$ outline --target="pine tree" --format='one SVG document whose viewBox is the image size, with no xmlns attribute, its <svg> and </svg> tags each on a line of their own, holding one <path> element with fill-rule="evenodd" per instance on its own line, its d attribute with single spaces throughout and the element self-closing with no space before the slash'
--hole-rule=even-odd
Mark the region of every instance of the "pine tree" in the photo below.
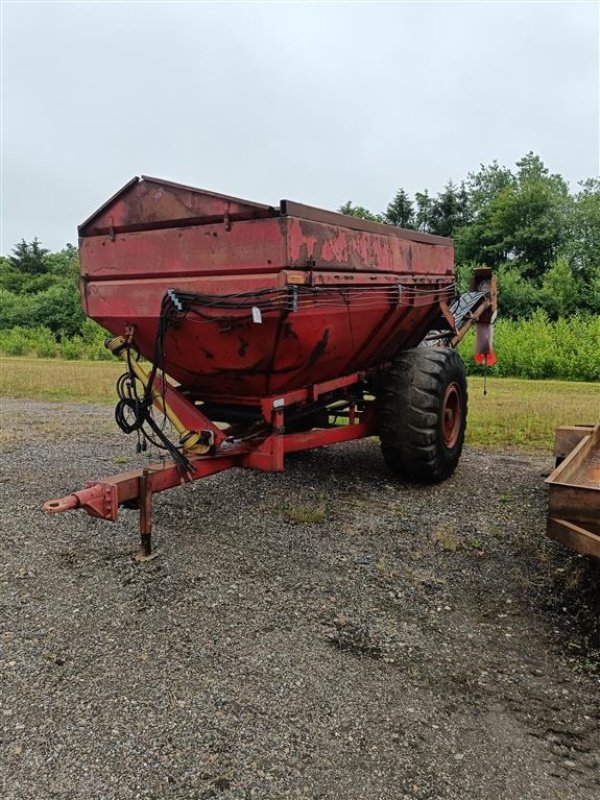
<svg viewBox="0 0 600 800">
<path fill-rule="evenodd" d="M 36 237 L 31 243 L 27 243 L 23 238 L 13 249 L 13 253 L 8 257 L 10 268 L 15 272 L 30 276 L 40 275 L 48 271 L 48 267 L 46 257 L 50 251 L 40 246 L 41 245 Z"/>
<path fill-rule="evenodd" d="M 396 193 L 393 200 L 388 205 L 385 214 L 385 221 L 389 224 L 398 227 L 411 229 L 415 227 L 415 213 L 413 204 L 405 190 L 401 188 Z"/>
</svg>

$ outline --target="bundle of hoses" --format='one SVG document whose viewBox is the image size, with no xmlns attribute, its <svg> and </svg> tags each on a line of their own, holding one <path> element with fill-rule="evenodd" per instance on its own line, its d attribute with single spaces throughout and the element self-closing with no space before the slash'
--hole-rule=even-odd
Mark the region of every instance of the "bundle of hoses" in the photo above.
<svg viewBox="0 0 600 800">
<path fill-rule="evenodd" d="M 281 288 L 270 288 L 226 295 L 209 295 L 169 290 L 165 296 L 171 308 L 185 316 L 192 315 L 208 322 L 231 320 L 232 316 L 220 316 L 206 311 L 237 312 L 247 310 L 250 317 L 254 308 L 260 309 L 261 315 L 271 311 L 292 312 L 308 307 L 318 306 L 322 307 L 343 306 L 358 310 L 381 306 L 382 301 L 393 304 L 418 306 L 431 304 L 432 299 L 450 301 L 455 297 L 456 287 L 454 283 L 439 287 L 418 287 L 392 283 L 363 286 L 320 286 L 292 285 Z"/>
<path fill-rule="evenodd" d="M 168 437 L 161 426 L 157 422 L 152 413 L 157 372 L 161 369 L 161 388 L 162 406 L 165 410 L 166 378 L 162 367 L 164 359 L 164 342 L 166 333 L 174 315 L 179 311 L 168 293 L 162 299 L 152 367 L 142 393 L 138 393 L 138 381 L 132 368 L 132 356 L 131 347 L 127 345 L 127 355 L 128 371 L 118 379 L 116 387 L 119 400 L 115 409 L 115 419 L 120 429 L 127 434 L 137 432 L 139 437 L 138 442 L 138 450 L 145 450 L 147 441 L 156 447 L 167 451 L 184 477 L 193 474 L 193 466 L 183 453 Z"/>
</svg>

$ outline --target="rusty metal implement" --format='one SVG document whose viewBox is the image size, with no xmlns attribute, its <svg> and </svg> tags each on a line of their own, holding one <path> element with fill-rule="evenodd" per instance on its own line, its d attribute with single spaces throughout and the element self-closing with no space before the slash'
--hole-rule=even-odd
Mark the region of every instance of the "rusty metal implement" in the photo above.
<svg viewBox="0 0 600 800">
<path fill-rule="evenodd" d="M 113 335 L 106 345 L 123 360 L 126 371 L 117 383 L 116 423 L 144 449 L 148 440 L 169 452 L 165 463 L 103 479 L 43 507 L 50 513 L 80 508 L 93 516 L 115 520 L 120 506 L 139 509 L 143 558 L 151 555 L 151 499 L 157 492 L 237 466 L 269 471 L 282 471 L 285 454 L 378 433 L 378 395 L 387 367 L 400 353 L 420 346 L 450 351 L 472 325 L 491 330 L 496 310 L 496 282 L 489 269 L 475 270 L 470 293 L 460 296 L 456 292 L 453 242 L 449 239 L 337 214 L 285 200 L 270 206 L 144 176 L 131 180 L 78 228 L 83 311 Z M 439 390 L 441 446 L 460 455 L 466 417 L 466 396 L 458 382 Z M 153 415 L 153 406 L 180 438 L 173 444 Z M 490 336 L 483 336 L 480 356 L 489 364 L 494 359 Z"/>
<path fill-rule="evenodd" d="M 600 425 L 559 428 L 556 433 L 555 454 L 558 465 L 546 480 L 549 490 L 548 535 L 579 553 L 600 558 Z"/>
</svg>

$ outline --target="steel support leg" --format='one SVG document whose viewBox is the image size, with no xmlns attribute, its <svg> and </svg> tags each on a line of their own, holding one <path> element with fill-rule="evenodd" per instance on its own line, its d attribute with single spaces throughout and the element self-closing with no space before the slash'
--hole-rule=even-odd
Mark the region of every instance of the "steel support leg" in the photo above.
<svg viewBox="0 0 600 800">
<path fill-rule="evenodd" d="M 149 477 L 150 474 L 148 469 L 144 469 L 139 479 L 140 485 L 139 502 L 140 518 L 140 550 L 134 558 L 138 561 L 145 561 L 150 560 L 156 557 L 157 552 L 152 550 L 152 509 L 151 505 L 152 499 L 152 494 Z"/>
</svg>

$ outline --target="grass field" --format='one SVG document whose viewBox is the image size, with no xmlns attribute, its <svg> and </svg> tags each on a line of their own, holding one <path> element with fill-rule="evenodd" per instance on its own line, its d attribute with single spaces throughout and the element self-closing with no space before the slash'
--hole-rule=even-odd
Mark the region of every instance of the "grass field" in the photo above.
<svg viewBox="0 0 600 800">
<path fill-rule="evenodd" d="M 488 394 L 483 396 L 483 378 L 469 377 L 469 419 L 467 442 L 473 445 L 497 449 L 505 447 L 541 451 L 551 449 L 555 427 L 562 424 L 595 423 L 600 422 L 600 383 L 552 381 L 537 381 L 503 378 L 489 379 L 487 383 Z M 100 403 L 111 404 L 115 402 L 114 380 L 123 372 L 123 365 L 116 362 L 95 362 L 13 358 L 4 357 L 0 366 L 0 396 L 78 403 Z"/>
<path fill-rule="evenodd" d="M 125 369 L 124 364 L 115 360 L 107 362 L 95 361 L 73 361 L 50 359 L 11 357 L 3 357 L 0 363 L 0 395 L 9 397 L 68 402 L 101 403 L 111 404 L 116 401 L 115 382 L 117 378 Z"/>
</svg>

